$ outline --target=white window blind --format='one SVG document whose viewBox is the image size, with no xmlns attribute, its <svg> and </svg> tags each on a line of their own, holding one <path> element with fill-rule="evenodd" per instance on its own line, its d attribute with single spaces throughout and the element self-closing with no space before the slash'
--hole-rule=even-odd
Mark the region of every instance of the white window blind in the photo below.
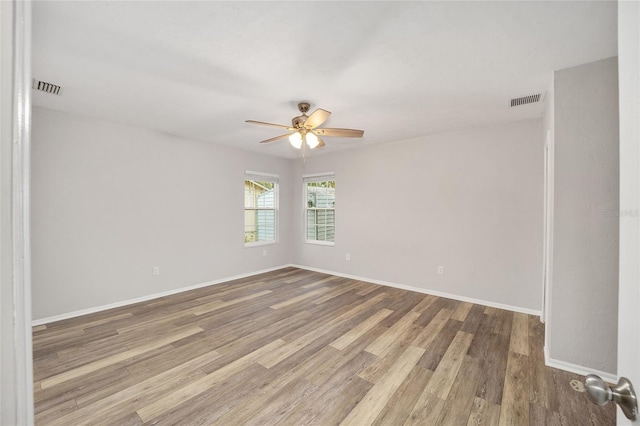
<svg viewBox="0 0 640 426">
<path fill-rule="evenodd" d="M 335 175 L 333 172 L 329 172 L 325 174 L 315 174 L 303 175 L 303 183 L 314 182 L 331 181 L 335 181 Z"/>
<path fill-rule="evenodd" d="M 264 173 L 246 170 L 245 175 L 245 180 L 261 181 L 266 182 L 275 183 L 279 183 L 279 176 L 274 174 Z"/>
<path fill-rule="evenodd" d="M 244 183 L 245 205 L 245 221 L 244 241 L 246 246 L 273 243 L 277 242 L 278 198 L 279 176 L 272 174 L 250 171 L 246 171 Z"/>
<path fill-rule="evenodd" d="M 332 172 L 323 174 L 307 175 L 303 176 L 305 211 L 305 241 L 309 243 L 332 245 L 335 243 L 335 199 L 336 187 L 335 176 Z"/>
</svg>

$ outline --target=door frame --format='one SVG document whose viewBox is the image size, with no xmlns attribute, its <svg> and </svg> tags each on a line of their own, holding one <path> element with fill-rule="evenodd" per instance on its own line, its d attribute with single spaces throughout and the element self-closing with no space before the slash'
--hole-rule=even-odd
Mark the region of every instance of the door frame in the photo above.
<svg viewBox="0 0 640 426">
<path fill-rule="evenodd" d="M 618 329 L 618 376 L 624 376 L 631 380 L 635 388 L 636 394 L 640 394 L 640 314 L 638 307 L 640 303 L 640 138 L 640 1 L 618 1 L 618 38 L 620 141 L 620 215 Z M 617 425 L 640 425 L 640 418 L 633 422 L 627 419 L 618 407 L 617 414 Z"/>
<path fill-rule="evenodd" d="M 0 345 L 2 349 L 0 353 L 0 424 L 33 424 L 33 389 L 30 272 L 30 147 L 31 99 L 31 2 L 18 0 L 0 1 L 0 218 L 1 222 L 0 235 Z"/>
<path fill-rule="evenodd" d="M 554 198 L 554 145 L 553 132 L 547 129 L 545 140 L 544 151 L 544 200 L 543 237 L 543 271 L 542 302 L 541 321 L 549 327 L 551 311 L 551 306 L 553 259 L 553 220 Z M 549 333 L 545 333 L 545 347 L 548 343 L 546 340 Z"/>
</svg>

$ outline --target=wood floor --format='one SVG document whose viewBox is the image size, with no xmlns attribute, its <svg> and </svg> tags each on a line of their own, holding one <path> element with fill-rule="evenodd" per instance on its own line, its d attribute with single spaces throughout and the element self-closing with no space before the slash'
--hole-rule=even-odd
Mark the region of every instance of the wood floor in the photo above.
<svg viewBox="0 0 640 426">
<path fill-rule="evenodd" d="M 36 425 L 210 425 L 278 425 L 384 425 L 615 425 L 615 407 L 598 407 L 587 402 L 585 394 L 573 391 L 568 382 L 582 377 L 545 367 L 542 353 L 544 328 L 537 317 L 291 268 L 33 328 Z"/>
</svg>

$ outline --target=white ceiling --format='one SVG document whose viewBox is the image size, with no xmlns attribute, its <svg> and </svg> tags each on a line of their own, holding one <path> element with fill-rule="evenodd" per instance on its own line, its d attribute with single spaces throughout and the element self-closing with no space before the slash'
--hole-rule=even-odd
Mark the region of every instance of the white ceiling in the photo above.
<svg viewBox="0 0 640 426">
<path fill-rule="evenodd" d="M 287 124 L 298 114 L 296 104 L 303 100 L 334 113 L 324 126 L 365 129 L 364 139 L 327 138 L 324 152 L 415 137 L 430 133 L 542 116 L 543 104 L 509 108 L 509 99 L 548 90 L 552 71 L 616 55 L 616 2 L 397 2 L 188 2 L 40 1 L 33 4 L 33 77 L 63 86 L 61 97 L 34 91 L 34 105 L 121 122 L 200 141 L 223 144 L 291 159 L 301 154 L 284 140 L 266 145 L 257 142 L 281 134 L 280 129 L 247 125 L 245 119 Z"/>
</svg>

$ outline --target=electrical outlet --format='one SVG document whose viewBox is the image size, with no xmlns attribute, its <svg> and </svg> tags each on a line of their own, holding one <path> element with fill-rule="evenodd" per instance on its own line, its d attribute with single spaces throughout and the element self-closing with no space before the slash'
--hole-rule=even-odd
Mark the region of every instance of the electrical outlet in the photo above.
<svg viewBox="0 0 640 426">
<path fill-rule="evenodd" d="M 345 259 L 347 260 L 345 261 L 350 261 L 350 253 L 346 253 Z"/>
<path fill-rule="evenodd" d="M 263 251 L 263 256 L 267 256 L 267 251 L 265 248 Z"/>
<path fill-rule="evenodd" d="M 160 273 L 159 267 L 157 266 L 155 267 L 153 267 L 153 275 L 159 275 Z"/>
<path fill-rule="evenodd" d="M 444 267 L 445 266 L 439 265 L 437 269 L 437 273 L 440 274 L 444 274 Z"/>
</svg>

